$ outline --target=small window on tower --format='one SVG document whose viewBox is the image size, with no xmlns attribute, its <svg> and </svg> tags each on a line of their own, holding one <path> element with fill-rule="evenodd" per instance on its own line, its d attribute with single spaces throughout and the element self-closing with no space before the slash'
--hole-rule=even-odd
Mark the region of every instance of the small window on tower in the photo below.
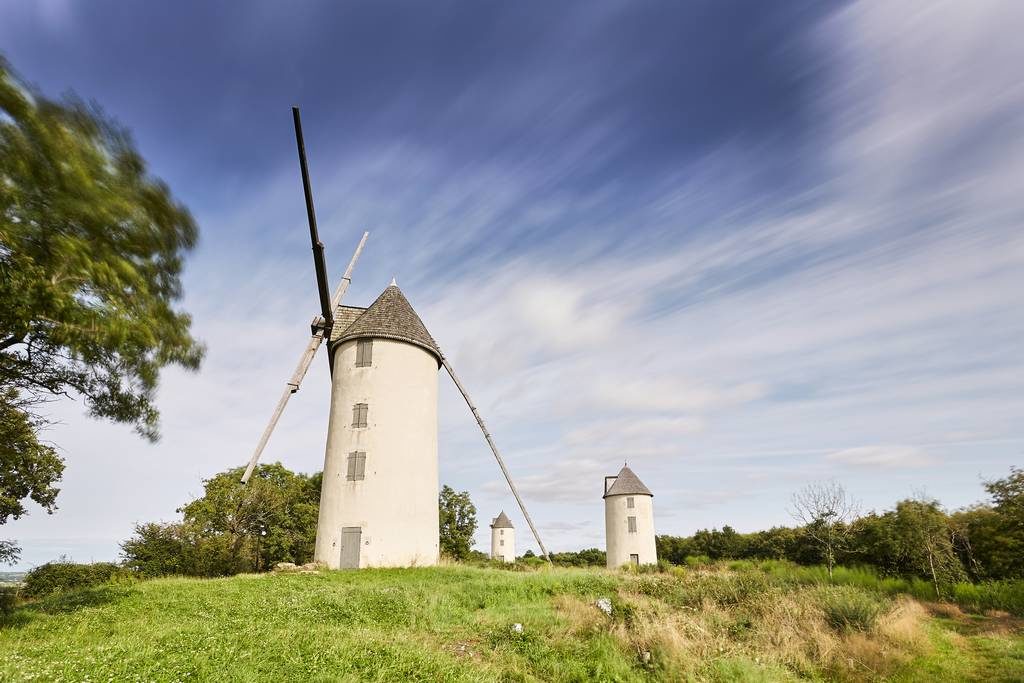
<svg viewBox="0 0 1024 683">
<path fill-rule="evenodd" d="M 636 533 L 637 531 L 636 516 L 630 516 L 627 518 L 628 524 L 628 533 Z"/>
<path fill-rule="evenodd" d="M 499 532 L 500 530 L 500 535 L 502 535 L 502 537 L 504 533 L 504 529 L 500 529 Z"/>
<path fill-rule="evenodd" d="M 504 539 L 501 539 L 500 542 L 500 546 L 504 546 Z"/>
<path fill-rule="evenodd" d="M 358 403 L 353 406 L 353 418 L 352 427 L 367 427 L 368 425 L 367 418 L 368 420 L 368 404 L 364 403 Z"/>
<path fill-rule="evenodd" d="M 366 452 L 351 452 L 348 457 L 347 481 L 357 481 L 365 479 L 365 470 Z"/>
<path fill-rule="evenodd" d="M 359 340 L 357 343 L 356 367 L 368 367 L 372 365 L 372 340 Z"/>
<path fill-rule="evenodd" d="M 635 507 L 634 502 L 634 498 L 632 497 L 627 497 L 627 508 L 632 509 Z"/>
</svg>

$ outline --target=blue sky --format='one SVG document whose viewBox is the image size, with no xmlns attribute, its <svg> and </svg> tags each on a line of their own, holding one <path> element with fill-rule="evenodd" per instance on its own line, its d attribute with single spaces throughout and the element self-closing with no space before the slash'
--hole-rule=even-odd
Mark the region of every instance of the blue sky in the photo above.
<svg viewBox="0 0 1024 683">
<path fill-rule="evenodd" d="M 394 275 L 479 402 L 550 548 L 603 547 L 602 479 L 627 461 L 654 492 L 657 531 L 678 534 L 727 523 L 746 531 L 789 522 L 789 495 L 808 482 L 835 477 L 869 510 L 924 491 L 953 509 L 982 499 L 982 482 L 1024 462 L 1024 194 L 1024 46 L 1015 35 L 1024 7 L 1015 2 L 369 3 L 81 3 L 0 1 L 0 48 L 22 76 L 53 96 L 72 88 L 129 126 L 152 169 L 197 216 L 203 236 L 187 267 L 185 302 L 210 353 L 200 374 L 167 371 L 159 394 L 164 436 L 154 447 L 125 428 L 93 421 L 72 401 L 54 406 L 52 437 L 68 462 L 57 513 L 37 511 L 2 530 L 24 546 L 23 567 L 66 553 L 79 560 L 111 559 L 135 522 L 176 518 L 175 509 L 200 492 L 202 478 L 245 462 L 307 337 L 317 305 L 289 109 L 301 105 L 321 229 L 332 279 L 337 280 L 363 229 L 372 233 L 346 303 L 366 305 Z M 526 530 L 483 440 L 449 380 L 441 376 L 441 481 L 471 491 L 483 522 L 503 508 Z M 322 467 L 329 387 L 320 357 L 264 454 L 298 471 Z"/>
</svg>

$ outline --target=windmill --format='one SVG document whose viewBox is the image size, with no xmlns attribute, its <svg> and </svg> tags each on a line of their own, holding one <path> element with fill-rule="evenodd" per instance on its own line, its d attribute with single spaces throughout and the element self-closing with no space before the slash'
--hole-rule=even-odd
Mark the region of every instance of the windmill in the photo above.
<svg viewBox="0 0 1024 683">
<path fill-rule="evenodd" d="M 341 305 L 369 233 L 364 232 L 337 288 L 330 295 L 324 249 L 319 238 L 299 111 L 292 108 L 321 313 L 312 319 L 310 339 L 270 418 L 242 478 L 242 485 L 248 481 L 291 396 L 297 392 L 320 346 L 326 341 L 332 385 L 332 400 L 314 559 L 331 567 L 400 566 L 435 564 L 438 558 L 437 487 L 437 372 L 444 367 L 470 409 L 545 559 L 549 557 L 490 432 L 457 374 L 394 280 L 368 308 Z"/>
</svg>

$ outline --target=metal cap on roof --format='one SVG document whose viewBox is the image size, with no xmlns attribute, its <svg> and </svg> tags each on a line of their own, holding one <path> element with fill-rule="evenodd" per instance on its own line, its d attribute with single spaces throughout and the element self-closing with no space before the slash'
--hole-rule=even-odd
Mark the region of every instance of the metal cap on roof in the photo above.
<svg viewBox="0 0 1024 683">
<path fill-rule="evenodd" d="M 614 482 L 606 491 L 603 498 L 620 495 L 641 495 L 654 496 L 649 489 L 648 489 L 628 466 L 624 466 L 615 478 Z"/>
<path fill-rule="evenodd" d="M 497 528 L 514 528 L 510 520 L 504 511 L 501 511 L 497 517 L 493 519 L 490 526 L 492 529 Z"/>
<path fill-rule="evenodd" d="M 346 316 L 338 315 L 331 337 L 331 344 L 337 344 L 347 340 L 362 338 L 376 338 L 393 339 L 417 345 L 429 351 L 440 359 L 441 355 L 437 345 L 421 320 L 397 285 L 393 284 L 387 287 L 370 306 L 361 312 L 354 307 L 338 307 L 345 309 Z"/>
</svg>

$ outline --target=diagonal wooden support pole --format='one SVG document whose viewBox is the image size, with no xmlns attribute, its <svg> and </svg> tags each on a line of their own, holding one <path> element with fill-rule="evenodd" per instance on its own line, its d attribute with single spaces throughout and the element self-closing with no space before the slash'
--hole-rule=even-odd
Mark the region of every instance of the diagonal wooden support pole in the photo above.
<svg viewBox="0 0 1024 683">
<path fill-rule="evenodd" d="M 551 564 L 551 560 L 535 526 L 514 484 L 510 474 L 499 451 L 480 414 L 470 398 L 467 391 L 464 387 L 445 356 L 441 352 L 441 362 L 464 398 L 494 455 L 516 501 L 525 518 L 540 549 L 544 558 Z"/>
<path fill-rule="evenodd" d="M 321 344 L 332 332 L 328 329 L 317 329 L 316 318 L 313 327 L 314 331 L 291 378 L 288 382 L 260 439 L 241 480 L 241 484 L 246 484 L 254 469 L 291 396 L 297 392 Z M 369 233 L 365 231 L 331 300 L 331 311 L 337 308 L 347 291 L 355 265 L 364 247 Z"/>
</svg>

